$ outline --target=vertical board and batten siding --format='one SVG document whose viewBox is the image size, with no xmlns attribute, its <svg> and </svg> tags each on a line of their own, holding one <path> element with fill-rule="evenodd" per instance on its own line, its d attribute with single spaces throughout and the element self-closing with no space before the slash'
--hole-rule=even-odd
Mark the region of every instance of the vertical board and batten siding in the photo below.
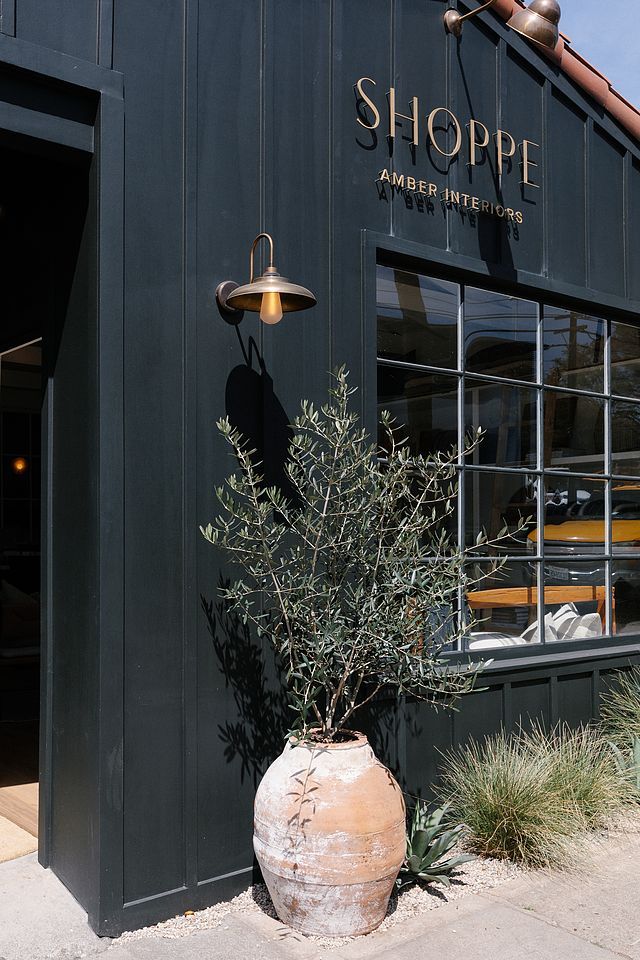
<svg viewBox="0 0 640 960">
<path fill-rule="evenodd" d="M 526 138 L 542 146 L 537 160 L 545 169 L 547 162 L 544 146 L 546 138 L 545 125 L 545 87 L 541 76 L 520 53 L 502 43 L 500 65 L 500 128 L 510 131 L 518 143 Z M 507 263 L 511 262 L 514 268 L 537 274 L 542 273 L 545 267 L 544 258 L 545 245 L 544 240 L 544 207 L 540 200 L 541 189 L 519 184 L 520 175 L 504 177 L 504 205 L 523 212 L 526 226 L 502 229 L 502 256 Z M 533 182 L 540 183 L 540 167 L 532 171 Z M 518 159 L 514 158 L 514 163 L 517 169 Z"/>
<path fill-rule="evenodd" d="M 426 37 L 436 36 L 441 27 L 442 10 L 439 4 L 404 3 L 396 5 L 393 21 L 393 84 L 397 92 L 396 110 L 409 114 L 408 97 L 419 96 L 422 127 L 421 144 L 415 152 L 415 163 L 408 145 L 401 137 L 406 134 L 405 127 L 398 126 L 391 167 L 401 173 L 406 171 L 417 178 L 431 180 L 437 175 L 443 186 L 454 185 L 447 179 L 450 163 L 446 158 L 431 154 L 440 169 L 431 176 L 426 173 L 428 159 L 424 145 L 427 105 L 448 105 L 453 97 L 453 88 L 460 96 L 460 91 L 447 70 L 447 62 L 450 52 L 444 44 L 434 45 L 426 56 Z M 400 197 L 390 198 L 387 190 L 387 197 L 377 203 L 382 207 L 390 206 L 392 215 L 389 232 L 400 237 L 413 237 L 417 233 L 432 246 L 447 249 L 449 221 L 441 204 L 431 202 L 420 207 L 414 202 L 406 202 Z M 346 68 L 352 84 L 362 75 L 377 79 L 376 99 L 383 118 L 377 132 L 381 143 L 373 154 L 362 153 L 363 182 L 356 190 L 356 194 L 377 195 L 370 181 L 387 164 L 383 158 L 387 124 L 383 107 L 385 103 L 386 79 L 375 67 L 364 64 L 362 71 L 347 58 Z M 348 133 L 344 138 L 353 151 L 354 134 L 352 105 L 346 104 Z M 358 139 L 366 139 L 366 130 L 356 127 Z M 344 96 L 350 93 L 349 82 L 344 82 Z M 488 58 L 496 55 L 491 42 Z M 495 114 L 495 96 L 491 108 Z"/>
<path fill-rule="evenodd" d="M 98 883 L 99 781 L 98 732 L 94 720 L 99 710 L 98 678 L 100 662 L 98 532 L 99 491 L 98 472 L 98 390 L 94 373 L 98 343 L 95 295 L 96 283 L 95 169 L 89 176 L 88 193 L 75 187 L 88 177 L 85 171 L 66 171 L 56 185 L 67 202 L 59 204 L 58 216 L 48 231 L 49 245 L 59 244 L 52 256 L 52 294 L 49 306 L 55 311 L 55 329 L 44 331 L 45 353 L 52 363 L 47 372 L 44 436 L 52 438 L 46 453 L 50 527 L 45 536 L 46 575 L 52 579 L 42 594 L 53 598 L 52 608 L 45 611 L 48 622 L 49 663 L 54 665 L 49 706 L 53 731 L 48 796 L 51 808 L 43 813 L 53 826 L 50 837 L 50 855 L 58 873 L 72 891 L 87 889 L 87 899 L 95 899 Z M 66 312 L 61 315 L 60 304 L 66 303 Z M 68 735 L 55 736 L 56 729 Z"/>
<path fill-rule="evenodd" d="M 555 194 L 563 200 L 563 210 L 571 211 L 571 215 L 549 216 L 546 265 L 549 276 L 580 286 L 587 282 L 587 217 L 586 142 L 587 136 L 586 115 L 563 94 L 552 88 L 547 93 L 546 151 L 547 180 L 554 184 Z M 567 144 L 571 144 L 575 149 L 567 149 Z"/>
<path fill-rule="evenodd" d="M 186 188 L 184 165 L 184 13 L 182 3 L 119 4 L 114 34 L 114 65 L 125 77 L 125 264 L 124 403 L 125 515 L 124 597 L 125 601 L 123 790 L 124 824 L 124 902 L 135 902 L 184 885 L 185 779 L 184 693 L 185 677 L 183 615 L 185 582 L 184 449 L 184 348 L 185 332 L 184 271 L 184 208 Z M 142 51 L 151 69 L 140 69 Z"/>
<path fill-rule="evenodd" d="M 98 62 L 98 46 L 101 30 L 110 29 L 113 0 L 46 0 L 46 10 L 40 0 L 0 0 L 0 26 L 1 32 L 19 39 L 94 63 Z"/>
<path fill-rule="evenodd" d="M 124 597 L 122 714 L 108 718 L 122 733 L 122 753 L 99 785 L 100 801 L 121 789 L 121 829 L 103 830 L 95 867 L 111 896 L 96 894 L 97 883 L 73 886 L 101 933 L 111 934 L 224 898 L 249 883 L 252 873 L 251 821 L 254 789 L 262 771 L 280 747 L 284 710 L 270 656 L 216 609 L 218 583 L 234 573 L 196 530 L 217 511 L 213 491 L 233 465 L 214 425 L 225 411 L 252 436 L 277 477 L 290 423 L 303 396 L 322 401 L 333 364 L 346 363 L 368 416 L 375 408 L 375 343 L 364 338 L 365 231 L 435 251 L 452 271 L 464 262 L 466 279 L 484 275 L 512 290 L 521 276 L 558 295 L 598 296 L 632 316 L 640 315 L 640 242 L 635 227 L 640 211 L 640 149 L 580 91 L 491 12 L 467 24 L 460 44 L 443 31 L 443 0 L 219 0 L 125 0 L 1 1 L 1 30 L 9 36 L 121 71 L 125 86 L 124 350 Z M 426 792 L 436 776 L 439 749 L 538 717 L 579 722 L 595 715 L 601 679 L 626 657 L 597 660 L 587 654 L 578 662 L 499 668 L 456 714 L 434 714 L 422 704 L 379 704 L 363 719 L 381 753 L 411 792 Z M 215 286 L 223 279 L 247 280 L 250 241 L 262 229 L 274 233 L 278 269 L 317 293 L 318 306 L 268 329 L 248 314 L 237 330 L 223 322 L 215 307 Z M 499 178 L 492 151 L 473 168 L 426 150 L 426 113 L 435 106 L 449 106 L 464 126 L 470 117 L 540 143 L 540 190 L 521 188 L 517 168 Z M 498 220 L 477 218 L 378 190 L 375 180 L 384 167 L 522 210 L 526 219 L 519 230 Z M 385 93 L 393 84 L 401 113 L 413 95 L 420 98 L 421 140 L 413 158 L 406 139 L 409 121 L 398 123 L 393 155 L 388 150 Z M 373 77 L 382 125 L 372 132 L 356 124 L 354 84 L 362 76 Z M 64 853 L 53 844 L 50 864 L 65 877 Z M 64 811 L 53 805 L 53 837 Z M 86 810 L 85 826 L 94 823 L 97 810 Z M 89 735 L 97 719 L 86 716 Z M 59 772 L 72 783 L 73 769 Z"/>
<path fill-rule="evenodd" d="M 188 349 L 190 390 L 191 456 L 202 466 L 193 471 L 195 498 L 186 517 L 193 539 L 189 556 L 189 584 L 193 631 L 190 637 L 196 684 L 189 706 L 195 717 L 197 739 L 184 745 L 193 762 L 189 789 L 193 802 L 193 822 L 187 826 L 195 831 L 189 868 L 203 898 L 215 899 L 224 882 L 211 887 L 210 879 L 243 870 L 235 882 L 245 886 L 251 877 L 252 839 L 245 827 L 251 817 L 255 778 L 255 735 L 244 714 L 248 708 L 256 717 L 258 692 L 263 690 L 262 678 L 252 668 L 256 661 L 243 662 L 247 646 L 240 646 L 226 622 L 214 614 L 219 577 L 230 577 L 196 529 L 214 513 L 214 483 L 221 481 L 220 464 L 230 461 L 224 443 L 217 435 L 215 420 L 247 399 L 247 415 L 254 418 L 262 387 L 258 367 L 253 376 L 246 374 L 236 329 L 217 318 L 214 295 L 216 284 L 227 277 L 243 283 L 248 267 L 249 244 L 236 228 L 239 219 L 252 237 L 260 230 L 262 205 L 261 178 L 264 133 L 261 94 L 263 12 L 260 0 L 249 0 L 241 5 L 228 1 L 200 8 L 198 32 L 192 52 L 197 59 L 197 96 L 190 97 L 190 120 L 196 124 L 195 181 L 197 204 L 194 275 L 201 279 L 195 289 L 195 338 Z M 240 771 L 233 761 L 234 776 L 224 776 L 225 761 L 221 759 L 232 743 L 240 743 L 246 759 Z M 258 316 L 246 315 L 239 331 L 248 350 L 250 337 L 259 344 L 261 332 Z M 243 51 L 228 80 L 221 76 L 221 65 L 227 61 L 228 50 Z M 220 658 L 235 669 L 236 684 L 226 681 Z M 214 608 L 211 626 L 203 610 L 203 603 Z"/>
<path fill-rule="evenodd" d="M 467 43 L 462 43 L 458 46 L 441 44 L 447 49 L 449 58 L 449 95 L 445 101 L 434 98 L 428 84 L 422 86 L 420 90 L 424 113 L 441 104 L 448 106 L 459 120 L 465 133 L 464 125 L 469 117 L 473 117 L 483 122 L 491 133 L 500 126 L 500 87 L 504 48 L 493 31 L 481 23 L 480 29 L 472 32 Z M 466 212 L 451 210 L 446 216 L 449 227 L 449 248 L 453 253 L 480 259 L 490 263 L 503 263 L 508 270 L 513 267 L 513 256 L 509 247 L 506 258 L 503 253 L 504 224 L 493 217 L 472 217 Z M 451 189 L 484 198 L 499 198 L 496 202 L 503 202 L 503 192 L 493 150 L 487 151 L 483 163 L 468 167 L 463 135 L 463 149 L 456 160 L 448 161 L 449 185 Z M 439 188 L 447 186 L 440 172 L 444 158 L 439 157 L 435 172 L 427 171 L 427 179 L 435 181 Z M 402 236 L 406 239 L 416 240 L 417 226 L 407 224 Z M 402 77 L 402 90 L 406 88 Z M 441 206 L 439 202 L 437 208 L 440 214 Z M 483 83 L 477 83 L 480 75 Z"/>
<path fill-rule="evenodd" d="M 627 267 L 627 285 L 628 295 L 632 300 L 640 301 L 640 270 L 638 266 L 640 262 L 640 231 L 636 228 L 640 221 L 640 159 L 627 154 L 625 167 L 627 176 L 626 187 L 626 193 L 628 200 L 628 207 L 626 213 L 627 228 L 626 233 Z"/>
</svg>

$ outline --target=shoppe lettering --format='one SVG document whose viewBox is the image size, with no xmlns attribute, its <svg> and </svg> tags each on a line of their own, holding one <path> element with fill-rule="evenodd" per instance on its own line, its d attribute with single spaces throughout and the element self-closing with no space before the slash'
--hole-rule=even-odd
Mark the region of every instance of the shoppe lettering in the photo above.
<svg viewBox="0 0 640 960">
<path fill-rule="evenodd" d="M 538 165 L 534 158 L 540 145 L 526 138 L 518 142 L 509 131 L 500 128 L 493 132 L 482 122 L 472 117 L 464 127 L 456 115 L 446 107 L 436 106 L 427 113 L 421 111 L 419 97 L 413 96 L 409 102 L 409 113 L 402 113 L 397 108 L 395 87 L 391 87 L 386 94 L 387 105 L 386 130 L 391 142 L 395 141 L 398 124 L 408 120 L 409 139 L 413 147 L 418 147 L 424 135 L 427 145 L 446 158 L 466 157 L 467 165 L 473 167 L 482 161 L 482 151 L 490 149 L 494 152 L 497 171 L 502 176 L 505 165 L 519 154 L 522 173 L 521 184 L 531 187 L 540 187 L 533 179 L 534 170 Z M 376 82 L 368 77 L 361 77 L 355 85 L 359 100 L 357 122 L 367 130 L 376 130 L 382 124 L 382 114 L 374 97 Z"/>
</svg>

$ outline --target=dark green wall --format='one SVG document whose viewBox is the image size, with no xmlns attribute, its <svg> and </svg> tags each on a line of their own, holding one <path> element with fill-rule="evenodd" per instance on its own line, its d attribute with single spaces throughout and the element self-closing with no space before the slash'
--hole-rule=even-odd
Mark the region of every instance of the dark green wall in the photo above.
<svg viewBox="0 0 640 960">
<path fill-rule="evenodd" d="M 278 721 L 282 707 L 268 656 L 215 611 L 217 583 L 230 572 L 196 529 L 215 509 L 212 490 L 232 466 L 214 427 L 225 409 L 257 437 L 275 468 L 300 397 L 323 398 L 333 364 L 346 362 L 356 383 L 367 385 L 372 371 L 370 345 L 363 343 L 366 259 L 363 231 L 412 243 L 468 277 L 481 275 L 508 290 L 519 284 L 640 317 L 640 246 L 635 225 L 640 208 L 640 149 L 572 83 L 490 12 L 466 26 L 461 44 L 444 34 L 444 0 L 167 0 L 2 2 L 2 30 L 17 43 L 26 67 L 38 63 L 43 48 L 119 71 L 124 77 L 124 195 L 102 196 L 103 208 L 124 203 L 123 343 L 114 342 L 101 384 L 123 384 L 122 466 L 103 471 L 101 490 L 123 492 L 124 542 L 120 564 L 110 566 L 110 588 L 118 603 L 102 607 L 101 720 L 109 761 L 98 774 L 101 824 L 98 883 L 77 881 L 73 892 L 89 907 L 99 932 L 112 933 L 227 896 L 249 882 L 252 873 L 251 816 L 254 787 L 263 767 L 279 748 Z M 434 775 L 435 748 L 517 722 L 520 713 L 577 721 L 591 717 L 598 704 L 599 671 L 626 661 L 626 650 L 601 661 L 589 656 L 496 671 L 486 691 L 470 697 L 459 714 L 434 720 L 414 704 L 398 712 L 383 704 L 370 722 L 380 749 L 412 790 L 425 789 Z M 445 164 L 419 144 L 414 165 L 400 126 L 392 160 L 383 128 L 375 139 L 356 122 L 354 84 L 362 76 L 374 77 L 379 107 L 393 84 L 401 111 L 415 94 L 423 107 L 448 106 L 465 126 L 470 117 L 540 143 L 540 190 L 521 189 L 517 164 L 500 185 L 492 158 L 470 171 L 462 159 Z M 319 305 L 268 330 L 247 315 L 238 332 L 223 322 L 215 306 L 214 289 L 222 279 L 246 280 L 251 239 L 263 228 L 274 234 L 280 271 L 314 289 Z M 524 222 L 517 230 L 502 221 L 422 208 L 401 193 L 380 198 L 374 179 L 390 166 L 408 173 L 524 211 Z M 119 246 L 104 230 L 100 260 L 114 269 Z M 105 394 L 97 400 L 103 424 L 121 415 Z M 101 140 L 107 166 L 115 162 L 108 138 Z M 51 864 L 61 870 L 54 845 Z"/>
</svg>

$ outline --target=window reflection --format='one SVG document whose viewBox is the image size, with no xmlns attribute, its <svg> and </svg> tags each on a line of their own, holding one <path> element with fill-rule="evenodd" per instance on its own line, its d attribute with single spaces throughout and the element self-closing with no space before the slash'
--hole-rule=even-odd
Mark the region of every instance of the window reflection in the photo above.
<svg viewBox="0 0 640 960">
<path fill-rule="evenodd" d="M 638 397 L 640 393 L 640 327 L 622 323 L 611 322 L 611 393 L 631 397 Z"/>
<path fill-rule="evenodd" d="M 590 561 L 563 560 L 555 558 L 544 564 L 545 592 L 545 620 L 547 624 L 547 641 L 568 641 L 587 640 L 602 636 L 606 631 L 606 613 L 607 601 L 606 570 L 607 562 L 601 558 Z"/>
<path fill-rule="evenodd" d="M 534 390 L 520 387 L 465 378 L 465 430 L 474 432 L 479 428 L 486 432 L 481 442 L 471 455 L 473 464 L 525 467 L 536 464 L 536 394 Z"/>
<path fill-rule="evenodd" d="M 640 475 L 640 404 L 629 402 L 612 400 L 611 406 L 612 472 L 623 475 Z"/>
<path fill-rule="evenodd" d="M 545 411 L 545 466 L 553 469 L 599 473 L 604 472 L 604 400 L 591 397 L 545 391 L 544 407 Z"/>
<path fill-rule="evenodd" d="M 468 470 L 465 474 L 465 501 L 466 545 L 474 548 L 479 533 L 484 532 L 490 542 L 477 548 L 477 552 L 515 555 L 528 553 L 528 534 L 535 529 L 537 512 L 537 482 L 535 478 L 520 474 L 498 473 Z M 496 539 L 504 529 L 505 533 L 497 543 Z"/>
<path fill-rule="evenodd" d="M 640 556 L 640 483 L 618 483 L 614 482 L 612 492 L 612 553 L 625 557 Z"/>
<path fill-rule="evenodd" d="M 455 369 L 457 365 L 457 341 L 458 285 L 445 281 L 435 280 L 415 273 L 378 266 L 377 280 L 378 330 L 378 356 L 394 360 Z"/>
<path fill-rule="evenodd" d="M 604 358 L 605 326 L 604 321 L 575 312 L 553 307 L 544 307 L 544 379 L 547 384 L 600 393 L 604 392 Z"/>
<path fill-rule="evenodd" d="M 613 632 L 624 634 L 640 634 L 640 557 L 633 557 L 629 556 L 613 561 L 611 576 L 612 580 L 615 622 L 615 628 Z"/>
<path fill-rule="evenodd" d="M 466 366 L 467 371 L 505 378 L 532 381 L 536 381 L 536 344 L 537 308 L 535 304 L 518 298 L 469 287 L 465 289 L 464 308 L 464 335 Z"/>
<path fill-rule="evenodd" d="M 454 377 L 405 370 L 378 365 L 378 411 L 388 410 L 396 420 L 400 434 L 408 439 L 412 452 L 426 455 L 437 450 L 446 450 L 457 443 L 457 399 L 458 379 Z M 385 436 L 380 431 L 379 443 L 384 446 Z"/>
<path fill-rule="evenodd" d="M 476 563 L 470 569 L 470 577 L 479 581 L 467 593 L 467 604 L 476 621 L 468 637 L 468 649 L 472 651 L 510 647 L 522 647 L 540 642 L 540 633 L 537 618 L 537 600 L 538 564 L 519 562 L 504 564 L 494 573 L 486 564 Z"/>
<path fill-rule="evenodd" d="M 545 478 L 544 531 L 544 547 L 546 555 L 602 554 L 605 550 L 605 519 L 606 499 L 608 486 L 606 482 L 575 476 Z M 533 553 L 539 552 L 537 530 L 532 530 L 528 538 L 528 550 Z"/>
</svg>

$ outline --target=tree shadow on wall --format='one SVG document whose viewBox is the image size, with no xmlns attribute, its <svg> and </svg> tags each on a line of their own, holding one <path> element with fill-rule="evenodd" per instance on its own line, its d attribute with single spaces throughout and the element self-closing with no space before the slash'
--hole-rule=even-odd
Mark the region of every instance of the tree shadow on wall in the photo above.
<svg viewBox="0 0 640 960">
<path fill-rule="evenodd" d="M 225 687 L 232 690 L 237 712 L 237 720 L 228 720 L 219 725 L 219 737 L 224 746 L 224 756 L 228 763 L 239 760 L 241 764 L 241 781 L 248 777 L 256 788 L 266 768 L 282 751 L 290 719 L 281 668 L 270 646 L 257 640 L 238 614 L 231 611 L 226 601 L 213 602 L 201 594 L 201 604 L 207 620 L 213 648 L 220 669 L 225 679 Z M 219 588 L 228 587 L 230 582 L 220 577 Z"/>
<path fill-rule="evenodd" d="M 201 605 L 206 617 L 214 653 L 228 689 L 233 692 L 237 718 L 219 724 L 219 734 L 224 747 L 224 756 L 228 763 L 239 760 L 241 764 L 241 779 L 250 778 L 255 788 L 270 762 L 282 751 L 286 734 L 291 722 L 281 668 L 276 655 L 268 641 L 256 638 L 255 633 L 223 599 L 211 600 L 201 594 Z M 255 341 L 251 336 L 245 342 L 236 327 L 244 362 L 231 369 L 225 388 L 225 410 L 230 423 L 245 438 L 265 487 L 276 486 L 292 502 L 295 493 L 284 470 L 293 431 L 288 416 L 274 391 L 274 386 Z M 219 575 L 218 591 L 230 585 L 230 581 Z"/>
</svg>

